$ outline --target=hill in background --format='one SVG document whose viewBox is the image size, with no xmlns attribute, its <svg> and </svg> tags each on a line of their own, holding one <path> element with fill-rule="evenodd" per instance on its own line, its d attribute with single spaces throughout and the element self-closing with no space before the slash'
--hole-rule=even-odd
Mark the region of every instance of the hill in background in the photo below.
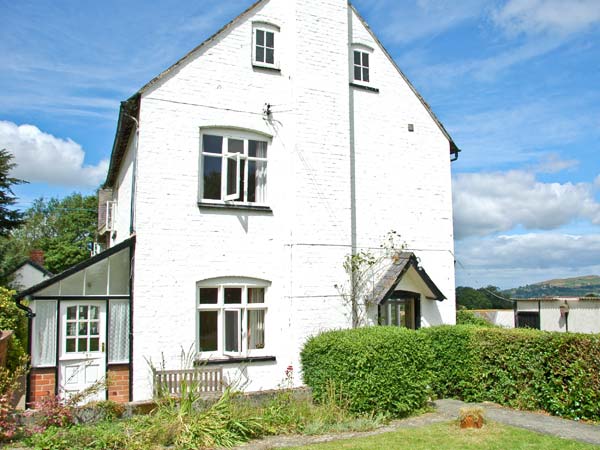
<svg viewBox="0 0 600 450">
<path fill-rule="evenodd" d="M 594 294 L 600 296 L 600 276 L 593 275 L 570 278 L 550 280 L 520 287 L 503 291 L 503 294 L 509 297 L 514 298 L 543 297 L 552 296 L 584 296 L 590 294 Z"/>
</svg>

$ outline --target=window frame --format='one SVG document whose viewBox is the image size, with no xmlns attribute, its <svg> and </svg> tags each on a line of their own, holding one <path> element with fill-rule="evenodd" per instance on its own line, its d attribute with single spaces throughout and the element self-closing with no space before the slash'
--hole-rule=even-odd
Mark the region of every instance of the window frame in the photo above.
<svg viewBox="0 0 600 450">
<path fill-rule="evenodd" d="M 261 21 L 256 21 L 252 23 L 252 65 L 256 67 L 272 69 L 279 69 L 279 55 L 281 46 L 278 47 L 280 32 L 280 27 L 272 23 Z M 258 32 L 260 31 L 264 33 L 264 40 L 261 46 L 264 50 L 264 61 L 259 61 L 257 58 L 257 47 L 259 47 L 258 38 Z M 273 36 L 273 47 L 267 47 L 267 33 L 271 33 Z M 271 49 L 273 52 L 273 63 L 267 63 L 267 49 Z"/>
<path fill-rule="evenodd" d="M 206 205 L 232 205 L 236 206 L 268 208 L 268 178 L 269 154 L 273 136 L 263 132 L 238 128 L 218 127 L 200 127 L 200 152 L 198 175 L 198 203 Z M 220 189 L 220 199 L 204 198 L 205 158 L 220 159 L 221 174 Z M 263 200 L 248 201 L 249 172 L 248 168 L 250 162 L 255 162 L 257 166 L 262 163 L 264 170 Z M 204 148 L 204 136 L 214 136 L 222 138 L 221 153 L 206 152 Z M 266 146 L 266 157 L 249 156 L 250 141 L 261 142 Z M 234 161 L 236 168 L 235 192 L 228 194 L 229 161 Z M 229 153 L 229 140 L 243 140 L 243 153 Z M 244 165 L 243 180 L 241 180 L 242 161 Z M 241 181 L 243 181 L 243 189 L 240 193 Z M 243 200 L 237 200 L 241 195 Z"/>
<path fill-rule="evenodd" d="M 263 280 L 249 278 L 232 277 L 228 278 L 220 278 L 201 281 L 196 284 L 196 351 L 204 359 L 214 357 L 242 357 L 267 356 L 269 348 L 266 330 L 269 316 L 268 293 L 270 282 Z M 217 349 L 213 351 L 200 351 L 200 312 L 217 312 Z M 262 348 L 249 349 L 249 342 L 250 337 L 248 321 L 250 311 L 263 311 L 263 338 L 264 344 Z M 236 311 L 240 327 L 237 339 L 239 351 L 226 351 L 226 313 Z M 200 289 L 217 289 L 217 303 L 200 304 Z M 240 303 L 225 303 L 225 289 L 242 289 Z M 248 303 L 248 289 L 263 289 L 263 303 Z"/>
<path fill-rule="evenodd" d="M 350 66 L 350 75 L 351 83 L 361 86 L 369 87 L 373 86 L 373 60 L 374 50 L 372 47 L 362 44 L 355 43 L 351 45 Z M 361 78 L 357 80 L 355 70 L 356 67 L 360 67 L 361 73 Z M 358 66 L 355 61 L 355 54 L 360 53 L 360 63 Z M 364 81 L 364 70 L 368 69 L 368 81 Z M 365 54 L 368 59 L 366 67 L 364 64 Z"/>
</svg>

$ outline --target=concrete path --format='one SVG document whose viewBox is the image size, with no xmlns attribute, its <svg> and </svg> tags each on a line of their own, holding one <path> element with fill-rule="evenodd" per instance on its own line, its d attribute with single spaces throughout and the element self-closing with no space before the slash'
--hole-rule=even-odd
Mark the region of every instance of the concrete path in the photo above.
<svg viewBox="0 0 600 450">
<path fill-rule="evenodd" d="M 593 444 L 600 446 L 600 425 L 592 425 L 532 412 L 517 411 L 490 403 L 471 404 L 456 400 L 439 400 L 434 403 L 435 412 L 429 413 L 416 417 L 395 421 L 384 427 L 368 432 L 353 432 L 311 436 L 298 435 L 288 436 L 274 436 L 249 443 L 236 448 L 243 450 L 266 450 L 278 448 L 288 448 L 338 440 L 372 436 L 405 428 L 414 428 L 431 424 L 450 421 L 458 418 L 460 408 L 468 406 L 478 406 L 484 408 L 486 419 L 496 422 L 541 433 Z"/>
<path fill-rule="evenodd" d="M 492 421 L 541 433 L 598 445 L 600 445 L 600 425 L 593 425 L 560 418 L 539 413 L 520 411 L 502 407 L 492 403 L 467 404 L 457 400 L 437 400 L 435 404 L 437 414 L 442 415 L 450 420 L 457 418 L 459 409 L 466 406 L 481 406 L 485 411 L 485 417 Z"/>
</svg>

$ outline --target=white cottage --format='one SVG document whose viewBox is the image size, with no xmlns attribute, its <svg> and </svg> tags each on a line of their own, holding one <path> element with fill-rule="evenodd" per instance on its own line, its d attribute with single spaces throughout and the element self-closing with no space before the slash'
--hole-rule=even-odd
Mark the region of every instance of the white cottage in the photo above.
<svg viewBox="0 0 600 450">
<path fill-rule="evenodd" d="M 108 175 L 101 196 L 101 233 L 107 250 L 78 266 L 22 293 L 30 307 L 32 370 L 29 382 L 29 401 L 51 393 L 78 390 L 111 373 L 113 382 L 104 397 L 120 401 L 149 399 L 153 393 L 153 377 L 148 361 L 168 369 L 181 369 L 180 352 L 192 350 L 205 369 L 216 368 L 222 378 L 242 383 L 247 391 L 277 388 L 290 365 L 295 370 L 295 383 L 301 385 L 299 352 L 307 337 L 324 330 L 350 327 L 351 317 L 335 286 L 348 280 L 342 265 L 348 253 L 378 248 L 389 230 L 397 231 L 407 248 L 374 284 L 378 306 L 370 320 L 412 328 L 455 322 L 453 237 L 450 164 L 460 150 L 357 12 L 346 0 L 261 0 L 122 103 Z"/>
</svg>

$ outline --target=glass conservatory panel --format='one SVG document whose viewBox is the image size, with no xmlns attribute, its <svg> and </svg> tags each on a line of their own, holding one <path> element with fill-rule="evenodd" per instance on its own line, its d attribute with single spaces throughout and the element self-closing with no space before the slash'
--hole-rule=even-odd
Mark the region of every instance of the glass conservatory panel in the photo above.
<svg viewBox="0 0 600 450">
<path fill-rule="evenodd" d="M 109 257 L 110 276 L 109 285 L 109 295 L 129 295 L 129 279 L 130 271 L 129 248 L 127 248 Z"/>
<path fill-rule="evenodd" d="M 82 296 L 84 292 L 83 293 L 84 275 L 84 271 L 80 271 L 60 281 L 60 295 L 77 295 Z"/>
<path fill-rule="evenodd" d="M 85 286 L 85 295 L 107 295 L 108 269 L 108 259 L 104 259 L 86 269 Z"/>
<path fill-rule="evenodd" d="M 56 360 L 57 314 L 57 301 L 42 300 L 35 302 L 35 316 L 33 320 L 33 340 L 34 344 L 32 350 L 32 364 L 34 367 L 47 366 L 56 366 Z"/>
<path fill-rule="evenodd" d="M 58 295 L 59 293 L 60 282 L 57 282 L 35 293 L 36 296 L 51 296 Z"/>
<path fill-rule="evenodd" d="M 108 359 L 109 363 L 129 362 L 129 343 L 130 317 L 129 302 L 120 300 L 111 300 L 109 306 L 108 352 Z"/>
</svg>

